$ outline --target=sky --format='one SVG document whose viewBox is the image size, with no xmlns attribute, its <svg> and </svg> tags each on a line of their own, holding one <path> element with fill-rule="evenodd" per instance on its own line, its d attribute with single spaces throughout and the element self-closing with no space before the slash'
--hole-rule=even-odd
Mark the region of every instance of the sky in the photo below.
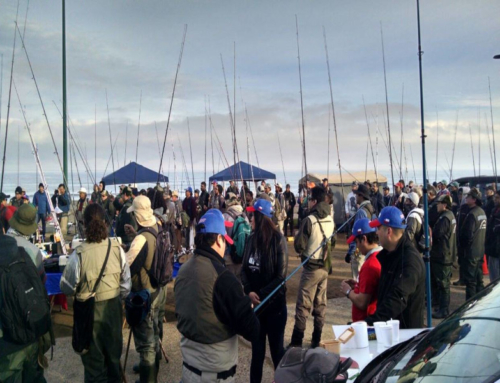
<svg viewBox="0 0 500 383">
<path fill-rule="evenodd" d="M 101 177 L 111 154 L 110 136 L 116 142 L 114 162 L 109 164 L 107 172 L 133 160 L 158 171 L 159 149 L 164 140 L 177 65 L 185 24 L 188 31 L 177 81 L 163 165 L 164 173 L 173 173 L 175 152 L 177 170 L 183 167 L 182 155 L 191 170 L 190 144 L 187 127 L 189 122 L 194 171 L 206 171 L 210 175 L 233 161 L 228 103 L 221 62 L 223 58 L 231 107 L 234 107 L 234 61 L 236 65 L 236 131 L 239 159 L 257 164 L 273 172 L 283 171 L 278 141 L 279 136 L 284 166 L 289 171 L 300 171 L 302 165 L 301 130 L 302 125 L 295 16 L 298 20 L 307 167 L 309 171 L 336 173 L 338 164 L 323 33 L 323 26 L 327 39 L 340 162 L 348 172 L 365 170 L 369 123 L 371 140 L 378 171 L 390 177 L 381 30 L 384 40 L 389 117 L 395 174 L 400 155 L 401 129 L 404 137 L 403 167 L 411 178 L 422 169 L 416 1 L 375 1 L 259 1 L 86 1 L 66 0 L 67 95 L 70 124 L 81 151 L 85 152 L 90 169 Z M 473 149 L 476 172 L 481 162 L 481 174 L 492 174 L 491 142 L 492 128 L 488 82 L 490 78 L 497 149 L 500 134 L 500 61 L 492 58 L 500 52 L 500 27 L 496 15 L 500 14 L 500 2 L 442 0 L 421 2 L 422 58 L 427 160 L 432 180 L 436 167 L 436 145 L 438 149 L 438 172 L 446 177 L 453 160 L 454 173 L 473 174 Z M 56 107 L 62 108 L 62 1 L 32 1 L 20 0 L 18 22 L 58 151 L 62 157 L 62 119 Z M 18 34 L 12 74 L 45 171 L 60 169 L 41 103 Z M 0 52 L 3 56 L 0 143 L 3 148 L 8 106 L 17 0 L 0 2 Z M 5 171 L 17 171 L 18 147 L 21 171 L 33 171 L 34 163 L 30 142 L 14 87 L 12 87 Z M 223 155 L 213 132 L 213 163 L 210 127 L 206 131 L 205 116 L 209 99 L 213 126 L 223 150 Z M 375 168 L 370 150 L 367 168 Z M 453 147 L 457 125 L 455 154 Z"/>
</svg>

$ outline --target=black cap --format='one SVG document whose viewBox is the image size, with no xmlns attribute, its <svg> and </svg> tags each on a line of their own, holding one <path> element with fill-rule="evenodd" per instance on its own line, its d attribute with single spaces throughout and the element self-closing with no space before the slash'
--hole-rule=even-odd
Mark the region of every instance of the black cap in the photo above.
<svg viewBox="0 0 500 383">
<path fill-rule="evenodd" d="M 10 195 L 7 195 L 2 192 L 0 192 L 0 202 L 4 202 L 3 201 L 8 199 L 9 197 L 10 199 Z"/>
<path fill-rule="evenodd" d="M 327 181 L 328 183 L 328 179 L 326 178 L 324 178 L 323 177 L 322 182 Z"/>
<path fill-rule="evenodd" d="M 44 187 L 44 185 L 45 184 L 41 183 L 39 184 L 39 188 L 42 187 Z"/>
<path fill-rule="evenodd" d="M 16 194 L 22 194 L 22 189 L 19 185 L 17 188 L 16 186 L 15 193 Z"/>
<path fill-rule="evenodd" d="M 356 195 L 360 195 L 366 199 L 367 200 L 371 199 L 370 198 L 370 191 L 368 187 L 364 184 L 360 184 L 358 187 L 358 189 L 354 192 Z"/>
</svg>

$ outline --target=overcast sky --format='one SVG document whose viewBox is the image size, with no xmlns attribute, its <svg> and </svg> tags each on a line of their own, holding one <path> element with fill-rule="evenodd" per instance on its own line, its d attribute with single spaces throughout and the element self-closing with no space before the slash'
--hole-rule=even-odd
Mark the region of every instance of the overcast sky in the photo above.
<svg viewBox="0 0 500 383">
<path fill-rule="evenodd" d="M 380 26 L 383 26 L 391 132 L 398 158 L 401 127 L 402 92 L 404 87 L 403 123 L 408 165 L 411 169 L 410 147 L 417 170 L 421 168 L 416 6 L 415 1 L 135 1 L 68 1 L 66 6 L 68 111 L 76 133 L 94 169 L 94 107 L 97 114 L 97 168 L 103 170 L 111 153 L 105 93 L 107 89 L 112 140 L 118 137 L 116 154 L 122 166 L 125 155 L 126 127 L 128 122 L 127 161 L 135 160 L 140 96 L 142 90 L 142 106 L 138 161 L 157 171 L 159 160 L 154 122 L 163 141 L 184 24 L 189 26 L 175 95 L 164 168 L 168 168 L 173 143 L 179 169 L 181 156 L 179 140 L 190 169 L 187 121 L 189 117 L 195 170 L 203 171 L 205 160 L 205 98 L 210 97 L 213 122 L 228 161 L 232 162 L 231 137 L 226 94 L 220 56 L 224 59 L 230 97 L 233 104 L 233 42 L 236 46 L 236 127 L 240 159 L 247 161 L 246 128 L 243 101 L 246 105 L 261 167 L 276 171 L 282 170 L 277 137 L 279 132 L 286 170 L 300 170 L 302 154 L 299 133 L 301 118 L 295 16 L 298 17 L 308 169 L 324 172 L 327 168 L 330 97 L 322 25 L 327 35 L 341 162 L 348 171 L 365 170 L 367 129 L 362 100 L 364 95 L 374 150 L 379 122 L 378 168 L 388 176 L 389 162 L 385 144 L 387 129 Z M 481 173 L 492 174 L 487 125 L 491 131 L 488 84 L 490 75 L 497 146 L 500 136 L 500 60 L 492 60 L 493 55 L 500 54 L 500 1 L 422 1 L 421 10 L 425 114 L 428 142 L 428 161 L 433 175 L 435 167 L 437 112 L 439 116 L 439 172 L 451 162 L 457 111 L 458 129 L 454 168 L 472 171 L 470 127 L 478 166 L 478 121 L 481 131 Z M 60 153 L 62 149 L 62 120 L 53 102 L 61 106 L 62 92 L 61 1 L 30 1 L 25 36 L 26 46 Z M 50 171 L 58 169 L 53 147 L 24 51 L 18 37 L 15 53 L 14 77 L 45 168 Z M 3 150 L 17 1 L 0 2 L 0 52 L 3 56 L 3 75 L 0 140 Z M 17 131 L 20 127 L 21 170 L 33 170 L 33 159 L 16 94 L 12 89 L 6 170 L 17 171 Z M 331 123 L 330 154 L 330 172 L 337 167 L 334 133 Z M 27 0 L 20 0 L 18 25 L 23 31 Z M 212 157 L 208 130 L 207 163 L 211 175 Z M 253 146 L 250 140 L 252 163 L 256 163 Z M 214 146 L 216 169 L 220 155 Z M 369 168 L 374 168 L 370 153 Z"/>
</svg>

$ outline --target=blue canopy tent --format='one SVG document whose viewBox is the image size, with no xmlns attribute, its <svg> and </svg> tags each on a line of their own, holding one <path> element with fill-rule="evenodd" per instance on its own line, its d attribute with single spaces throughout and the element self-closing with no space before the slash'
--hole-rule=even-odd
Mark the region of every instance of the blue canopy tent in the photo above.
<svg viewBox="0 0 500 383">
<path fill-rule="evenodd" d="M 168 182 L 168 177 L 147 168 L 135 162 L 131 162 L 125 166 L 106 176 L 102 179 L 107 185 L 128 184 L 150 183 L 154 183 L 158 182 L 163 183 Z"/>
<path fill-rule="evenodd" d="M 255 166 L 242 161 L 241 161 L 215 174 L 209 178 L 209 182 L 218 181 L 229 181 L 233 180 L 238 181 L 244 180 L 245 181 L 258 181 L 270 179 L 276 179 L 276 175 L 272 173 Z"/>
</svg>

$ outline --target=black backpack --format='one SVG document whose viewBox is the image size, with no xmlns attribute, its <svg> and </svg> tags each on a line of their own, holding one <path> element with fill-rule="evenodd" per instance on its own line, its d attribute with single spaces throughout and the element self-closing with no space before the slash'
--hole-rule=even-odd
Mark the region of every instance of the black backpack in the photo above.
<svg viewBox="0 0 500 383">
<path fill-rule="evenodd" d="M 37 269 L 23 247 L 18 247 L 18 254 L 3 253 L 0 259 L 0 317 L 4 339 L 9 342 L 24 345 L 32 343 L 51 330 L 50 301 Z"/>
<path fill-rule="evenodd" d="M 170 232 L 166 226 L 168 224 L 162 224 L 157 233 L 150 228 L 144 228 L 137 233 L 139 234 L 146 232 L 154 236 L 156 240 L 156 243 L 153 261 L 149 270 L 147 270 L 151 285 L 153 288 L 164 287 L 171 279 L 173 268 L 173 249 Z M 146 250 L 144 258 L 141 263 L 143 268 L 147 256 L 147 252 Z"/>
<path fill-rule="evenodd" d="M 275 383 L 345 383 L 348 379 L 347 371 L 350 367 L 353 361 L 349 358 L 342 362 L 339 355 L 331 353 L 322 348 L 307 349 L 303 349 L 299 347 L 291 347 L 285 354 L 281 360 L 275 372 Z"/>
</svg>

